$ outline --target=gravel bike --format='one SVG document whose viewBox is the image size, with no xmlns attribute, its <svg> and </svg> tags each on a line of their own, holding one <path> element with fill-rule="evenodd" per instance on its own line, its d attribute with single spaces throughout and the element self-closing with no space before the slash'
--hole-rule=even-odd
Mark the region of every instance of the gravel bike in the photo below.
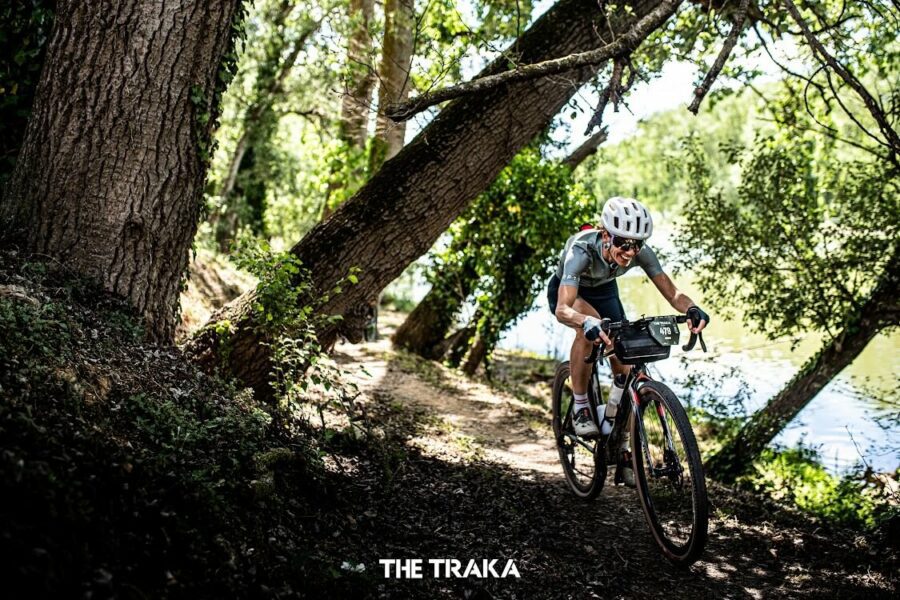
<svg viewBox="0 0 900 600">
<path fill-rule="evenodd" d="M 609 465 L 616 465 L 615 483 L 623 483 L 623 470 L 630 462 L 635 478 L 635 486 L 652 536 L 666 558 L 676 565 L 686 567 L 696 561 L 703 549 L 707 538 L 708 506 L 706 487 L 698 446 L 686 413 L 676 396 L 667 386 L 652 379 L 647 370 L 647 363 L 669 358 L 670 348 L 679 342 L 679 325 L 690 318 L 683 315 L 646 317 L 635 321 L 611 322 L 607 319 L 601 319 L 601 327 L 613 342 L 613 349 L 603 356 L 614 354 L 621 363 L 630 365 L 620 405 L 610 432 L 593 438 L 576 436 L 573 426 L 574 397 L 571 386 L 570 364 L 567 360 L 558 366 L 554 379 L 552 393 L 552 423 L 557 447 L 567 482 L 574 494 L 587 500 L 596 497 L 603 489 Z M 603 420 L 603 397 L 597 365 L 599 345 L 584 362 L 592 364 L 588 395 L 593 416 L 599 427 Z M 704 352 L 706 347 L 701 335 L 691 333 L 690 341 L 682 348 L 687 351 L 693 348 L 698 339 Z"/>
</svg>

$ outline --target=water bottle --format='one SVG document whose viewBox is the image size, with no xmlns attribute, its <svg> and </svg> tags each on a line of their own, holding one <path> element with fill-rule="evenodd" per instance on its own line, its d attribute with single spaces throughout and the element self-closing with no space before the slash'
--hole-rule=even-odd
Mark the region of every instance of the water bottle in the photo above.
<svg viewBox="0 0 900 600">
<path fill-rule="evenodd" d="M 624 391 L 625 381 L 625 376 L 621 374 L 615 376 L 613 383 L 610 389 L 609 400 L 605 407 L 604 418 L 601 427 L 601 432 L 603 436 L 607 435 L 611 432 L 622 396 Z"/>
</svg>

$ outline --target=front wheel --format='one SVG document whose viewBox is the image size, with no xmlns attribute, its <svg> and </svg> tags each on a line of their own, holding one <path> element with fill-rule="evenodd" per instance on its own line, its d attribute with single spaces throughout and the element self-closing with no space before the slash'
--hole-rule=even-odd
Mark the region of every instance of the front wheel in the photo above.
<svg viewBox="0 0 900 600">
<path fill-rule="evenodd" d="M 672 391 L 658 382 L 650 382 L 642 385 L 639 392 L 638 418 L 633 420 L 631 438 L 633 442 L 632 462 L 641 504 L 652 535 L 666 557 L 676 565 L 686 567 L 695 562 L 702 552 L 707 538 L 708 518 L 708 499 L 699 450 L 686 412 Z"/>
<path fill-rule="evenodd" d="M 557 448 L 567 483 L 574 494 L 583 499 L 591 499 L 597 496 L 603 488 L 607 472 L 606 463 L 602 447 L 598 453 L 597 440 L 586 440 L 575 435 L 573 424 L 573 413 L 574 397 L 571 386 L 571 377 L 569 361 L 560 364 L 555 374 L 552 391 L 552 425 Z"/>
</svg>

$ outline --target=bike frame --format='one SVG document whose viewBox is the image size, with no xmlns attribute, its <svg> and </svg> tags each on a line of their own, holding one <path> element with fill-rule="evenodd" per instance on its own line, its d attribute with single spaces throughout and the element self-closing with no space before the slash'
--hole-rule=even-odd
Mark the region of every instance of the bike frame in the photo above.
<svg viewBox="0 0 900 600">
<path fill-rule="evenodd" d="M 652 466 L 646 432 L 640 414 L 640 389 L 645 383 L 654 381 L 647 371 L 646 363 L 637 363 L 627 372 L 624 389 L 628 391 L 631 416 L 637 424 L 641 442 L 641 450 L 645 459 L 645 464 L 650 465 L 651 476 L 658 477 L 666 475 L 669 468 L 658 469 Z M 597 360 L 592 364 L 591 383 L 597 403 L 594 407 L 594 416 L 597 423 L 602 423 L 602 416 L 598 411 L 602 397 L 599 372 L 596 365 L 601 361 Z M 615 428 L 614 424 L 614 429 L 607 435 L 600 438 L 593 446 L 577 437 L 575 441 L 590 452 L 605 450 Z M 664 407 L 660 404 L 657 409 L 667 444 L 667 449 L 677 454 L 664 412 Z M 631 440 L 632 452 L 634 440 Z"/>
<path fill-rule="evenodd" d="M 646 431 L 645 432 L 643 421 L 640 417 L 640 389 L 645 383 L 654 381 L 647 371 L 645 363 L 638 363 L 631 368 L 626 378 L 626 389 L 630 391 L 631 399 L 632 416 L 637 425 L 641 442 L 641 449 L 645 459 L 644 464 L 649 465 L 651 475 L 658 478 L 669 474 L 669 466 L 658 468 L 652 465 Z M 665 414 L 665 407 L 661 404 L 657 404 L 656 409 L 664 434 L 668 450 L 677 456 L 677 451 L 675 447 Z"/>
</svg>

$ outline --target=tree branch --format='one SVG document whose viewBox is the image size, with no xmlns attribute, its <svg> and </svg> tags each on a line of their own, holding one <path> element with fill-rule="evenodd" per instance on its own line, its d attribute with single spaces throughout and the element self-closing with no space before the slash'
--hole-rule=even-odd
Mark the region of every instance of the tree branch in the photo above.
<svg viewBox="0 0 900 600">
<path fill-rule="evenodd" d="M 887 142 L 895 161 L 897 156 L 900 152 L 900 137 L 888 122 L 886 117 L 877 102 L 859 80 L 833 57 L 831 56 L 823 45 L 810 30 L 796 6 L 792 0 L 783 0 L 785 6 L 793 19 L 801 30 L 803 35 L 812 48 L 815 54 L 825 63 L 850 87 L 856 92 L 878 125 Z"/>
<path fill-rule="evenodd" d="M 607 128 L 601 128 L 598 132 L 593 135 L 561 162 L 573 171 L 585 160 L 596 152 L 599 146 L 606 141 L 608 134 Z"/>
<path fill-rule="evenodd" d="M 630 30 L 611 43 L 597 49 L 519 67 L 515 69 L 469 81 L 461 84 L 424 93 L 406 102 L 389 104 L 385 110 L 385 114 L 394 121 L 404 121 L 432 106 L 468 94 L 483 92 L 505 84 L 540 78 L 563 73 L 587 66 L 595 66 L 615 57 L 630 53 L 653 31 L 672 16 L 684 0 L 664 0 L 660 5 L 635 23 Z"/>
<path fill-rule="evenodd" d="M 626 89 L 621 84 L 621 80 L 623 73 L 626 60 L 623 56 L 615 59 L 611 76 L 607 86 L 601 94 L 595 113 L 589 122 L 584 133 L 587 135 L 596 127 L 602 125 L 603 114 L 609 101 L 612 100 L 617 111 L 622 95 Z M 628 79 L 633 82 L 633 76 Z"/>
<path fill-rule="evenodd" d="M 724 66 L 734 47 L 740 34 L 743 29 L 746 18 L 749 5 L 749 0 L 742 0 L 736 12 L 732 27 L 713 65 L 705 77 L 701 85 L 696 88 L 694 92 L 694 98 L 688 109 L 691 112 L 696 115 L 703 100 L 710 90 L 713 84 Z"/>
</svg>

